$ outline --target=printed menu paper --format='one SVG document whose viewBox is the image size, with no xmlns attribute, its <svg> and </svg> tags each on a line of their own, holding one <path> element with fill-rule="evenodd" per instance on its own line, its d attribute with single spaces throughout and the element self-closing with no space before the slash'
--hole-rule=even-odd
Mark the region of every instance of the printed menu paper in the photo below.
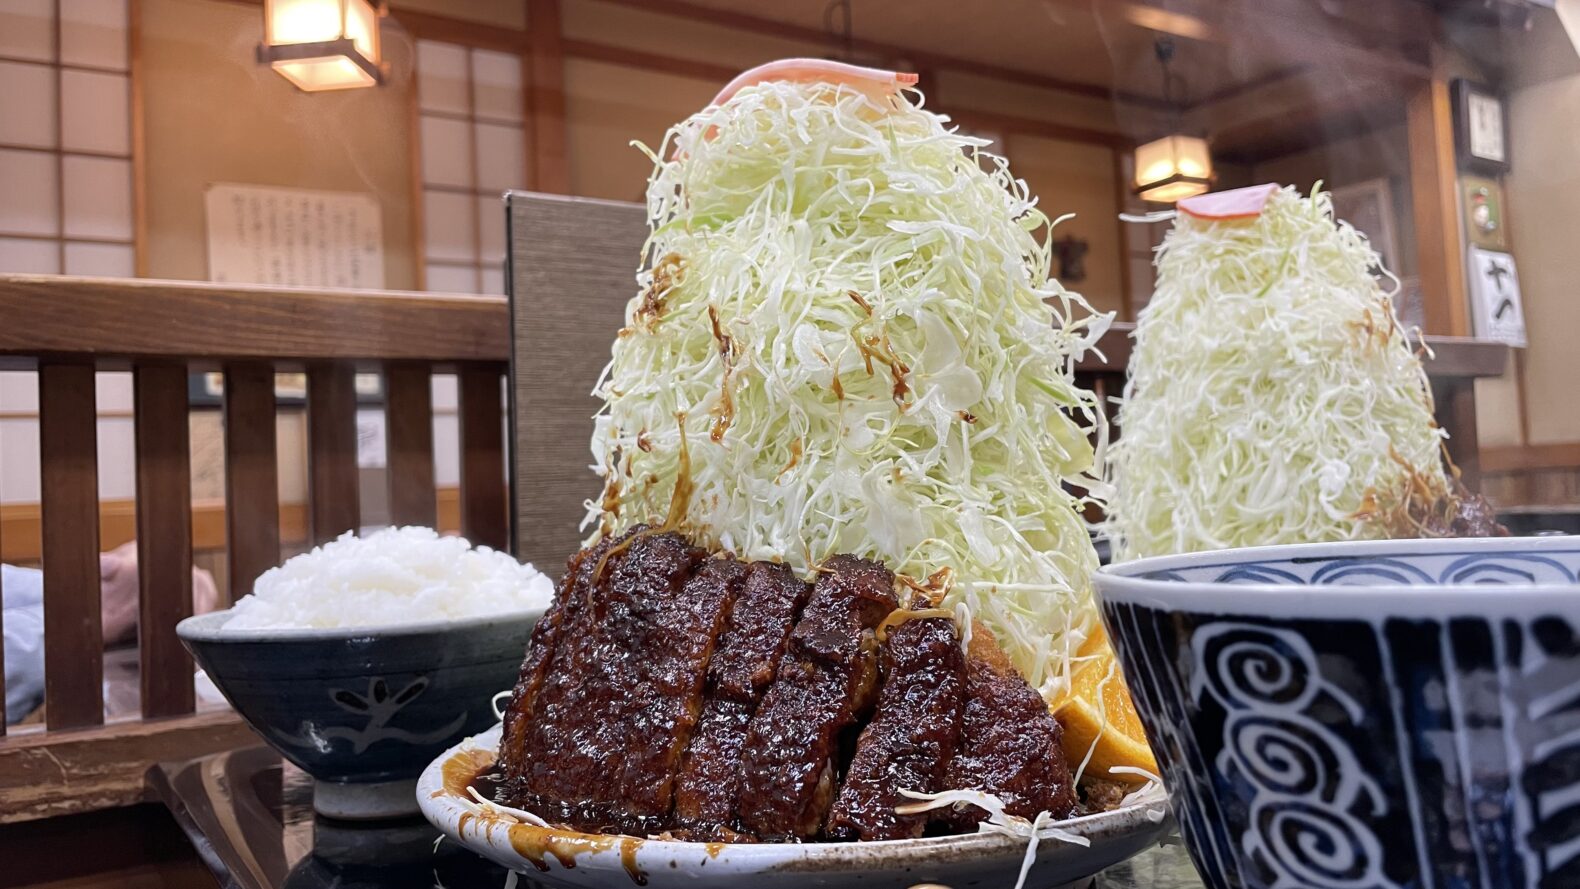
<svg viewBox="0 0 1580 889">
<path fill-rule="evenodd" d="M 209 277 L 214 282 L 315 287 L 381 289 L 385 287 L 380 203 L 367 194 L 219 183 L 209 186 L 206 195 Z"/>
</svg>

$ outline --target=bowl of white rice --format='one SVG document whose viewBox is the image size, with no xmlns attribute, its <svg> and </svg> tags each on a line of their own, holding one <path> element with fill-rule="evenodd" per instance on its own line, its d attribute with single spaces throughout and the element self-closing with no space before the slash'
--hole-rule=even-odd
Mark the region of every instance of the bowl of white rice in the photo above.
<svg viewBox="0 0 1580 889">
<path fill-rule="evenodd" d="M 223 696 L 268 744 L 315 779 L 314 807 L 322 814 L 342 818 L 389 818 L 416 812 L 415 780 L 425 765 L 462 738 L 484 730 L 497 721 L 491 698 L 514 683 L 531 629 L 553 598 L 553 584 L 547 576 L 505 554 L 424 528 L 388 528 L 361 536 L 349 533 L 260 575 L 251 592 L 228 610 L 188 618 L 177 626 L 178 635 Z"/>
</svg>

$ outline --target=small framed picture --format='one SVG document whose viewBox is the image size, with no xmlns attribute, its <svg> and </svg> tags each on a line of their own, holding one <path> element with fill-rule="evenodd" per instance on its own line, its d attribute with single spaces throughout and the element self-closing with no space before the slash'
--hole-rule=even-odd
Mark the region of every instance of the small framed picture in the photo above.
<svg viewBox="0 0 1580 889">
<path fill-rule="evenodd" d="M 1507 115 L 1503 98 L 1486 86 L 1463 79 L 1456 79 L 1451 84 L 1456 151 L 1461 169 L 1489 176 L 1497 176 L 1510 170 L 1510 160 Z"/>
<path fill-rule="evenodd" d="M 1379 255 L 1383 267 L 1395 273 L 1399 271 L 1397 243 L 1395 235 L 1393 193 L 1388 178 L 1382 177 L 1335 188 L 1332 192 L 1334 215 L 1352 226 L 1367 237 L 1372 247 Z"/>
</svg>

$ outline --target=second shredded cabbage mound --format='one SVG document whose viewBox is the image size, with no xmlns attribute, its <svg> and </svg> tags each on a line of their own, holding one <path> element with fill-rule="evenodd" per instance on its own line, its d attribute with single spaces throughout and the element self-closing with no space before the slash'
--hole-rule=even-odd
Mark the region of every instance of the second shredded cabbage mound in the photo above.
<svg viewBox="0 0 1580 889">
<path fill-rule="evenodd" d="M 1288 186 L 1272 194 L 1258 218 L 1210 222 L 1179 213 L 1157 254 L 1157 291 L 1139 316 L 1119 423 L 1124 432 L 1109 451 L 1114 488 L 1107 520 L 1120 559 L 1240 546 L 1410 536 L 1413 516 L 1454 494 L 1441 462 L 1442 431 L 1436 426 L 1427 375 L 1373 270 L 1380 260 L 1361 233 L 1334 218 L 1330 195 L 1319 190 L 1307 199 Z"/>
<path fill-rule="evenodd" d="M 675 126 L 651 157 L 649 261 L 596 395 L 604 400 L 591 447 L 606 489 L 589 505 L 588 524 L 608 533 L 642 522 L 667 523 L 748 559 L 782 560 L 805 574 L 831 554 L 847 552 L 882 560 L 917 583 L 949 588 L 950 607 L 963 603 L 991 629 L 1027 680 L 1049 692 L 1094 618 L 1088 578 L 1098 563 L 1073 485 L 1099 491 L 1094 443 L 1106 434 L 1093 395 L 1073 382 L 1074 361 L 1093 346 L 1110 321 L 1049 277 L 1048 219 L 985 141 L 957 133 L 908 94 L 882 99 L 835 84 L 771 83 L 753 86 Z"/>
</svg>

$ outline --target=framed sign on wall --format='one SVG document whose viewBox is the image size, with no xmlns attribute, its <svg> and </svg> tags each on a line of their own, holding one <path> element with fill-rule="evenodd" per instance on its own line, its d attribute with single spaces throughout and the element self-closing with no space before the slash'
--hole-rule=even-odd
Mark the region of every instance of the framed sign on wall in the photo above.
<svg viewBox="0 0 1580 889">
<path fill-rule="evenodd" d="M 1469 252 L 1471 302 L 1475 335 L 1481 338 L 1501 341 L 1513 346 L 1524 347 L 1528 344 L 1518 276 L 1513 257 L 1508 253 L 1471 246 Z"/>
<path fill-rule="evenodd" d="M 205 196 L 210 280 L 217 282 L 316 287 L 379 289 L 384 288 L 384 260 L 380 204 L 368 194 L 221 183 L 210 185 Z"/>
<path fill-rule="evenodd" d="M 1366 235 L 1373 249 L 1377 251 L 1383 267 L 1397 274 L 1399 270 L 1397 244 L 1394 227 L 1394 206 L 1390 182 L 1385 176 L 1332 189 L 1332 199 L 1335 217 L 1350 223 L 1355 229 Z"/>
<path fill-rule="evenodd" d="M 1461 169 L 1489 176 L 1501 175 L 1510 169 L 1507 113 L 1504 99 L 1488 87 L 1463 79 L 1456 79 L 1451 84 L 1456 152 Z"/>
</svg>

